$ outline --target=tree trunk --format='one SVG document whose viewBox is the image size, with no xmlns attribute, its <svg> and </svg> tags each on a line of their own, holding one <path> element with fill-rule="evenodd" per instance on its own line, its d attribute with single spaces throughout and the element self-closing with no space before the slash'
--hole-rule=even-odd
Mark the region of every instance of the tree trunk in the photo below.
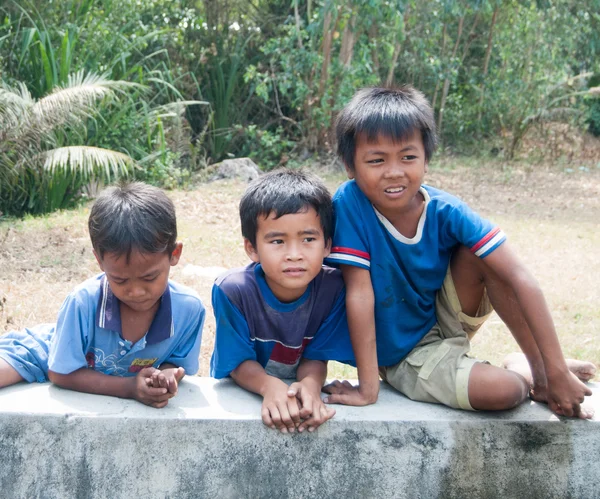
<svg viewBox="0 0 600 499">
<path fill-rule="evenodd" d="M 296 27 L 297 38 L 298 44 L 298 48 L 302 50 L 303 49 L 303 45 L 301 35 L 301 28 L 300 17 L 298 7 L 298 0 L 294 0 L 294 11 Z"/>
<path fill-rule="evenodd" d="M 352 60 L 355 41 L 356 14 L 353 12 L 345 27 L 342 35 L 342 39 L 339 57 L 340 63 L 346 68 L 350 66 Z"/>
<path fill-rule="evenodd" d="M 333 15 L 331 11 L 330 11 L 325 14 L 323 25 L 322 62 L 318 96 L 318 101 L 320 101 L 324 94 L 328 76 L 328 72 L 331 59 L 331 51 L 334 28 L 332 28 Z"/>
<path fill-rule="evenodd" d="M 377 49 L 378 31 L 378 26 L 376 23 L 372 23 L 369 29 L 368 36 L 371 43 L 371 57 L 373 61 L 374 69 L 375 72 L 379 77 L 380 65 L 379 57 Z"/>
<path fill-rule="evenodd" d="M 443 60 L 445 53 L 447 41 L 447 26 L 445 23 L 444 26 L 442 36 L 442 47 L 440 57 Z M 440 82 L 439 77 L 436 82 L 436 85 L 432 101 L 432 109 L 435 114 L 435 110 L 438 96 Z"/>
<path fill-rule="evenodd" d="M 450 83 L 450 78 L 446 77 L 443 87 L 439 113 L 438 116 L 437 131 L 439 136 L 441 136 L 443 121 L 444 109 L 449 89 Z M 464 21 L 464 17 L 460 17 L 459 22 L 458 31 L 456 40 L 451 57 L 451 61 L 455 58 L 462 34 L 463 27 Z"/>
<path fill-rule="evenodd" d="M 492 48 L 493 42 L 493 32 L 497 18 L 499 7 L 495 7 L 492 18 L 489 31 L 483 70 L 483 77 L 480 90 L 480 94 L 478 116 L 478 120 L 479 126 L 481 129 L 481 124 L 483 109 L 485 89 L 485 81 L 488 71 Z"/>
<path fill-rule="evenodd" d="M 402 48 L 403 42 L 398 41 L 395 43 L 394 50 L 392 60 L 388 73 L 385 84 L 385 86 L 390 87 L 393 82 L 395 69 L 397 64 L 398 58 Z M 410 10 L 410 5 L 407 5 L 404 13 L 403 20 L 403 28 L 406 32 L 406 27 Z M 404 40 L 405 42 L 409 35 L 406 34 Z"/>
</svg>

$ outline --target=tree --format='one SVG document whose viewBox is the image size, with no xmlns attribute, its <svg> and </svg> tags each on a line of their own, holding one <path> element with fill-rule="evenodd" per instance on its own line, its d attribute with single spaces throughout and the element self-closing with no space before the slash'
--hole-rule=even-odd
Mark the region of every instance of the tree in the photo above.
<svg viewBox="0 0 600 499">
<path fill-rule="evenodd" d="M 52 92 L 40 99 L 33 98 L 23 82 L 12 88 L 4 84 L 0 89 L 0 211 L 11 214 L 32 213 L 43 213 L 68 206 L 79 196 L 82 186 L 94 179 L 106 180 L 131 173 L 133 162 L 127 155 L 106 149 L 76 145 L 68 143 L 95 109 L 98 102 L 130 88 L 133 84 L 122 81 L 112 81 L 98 75 L 80 72 L 69 76 L 66 84 L 55 88 Z"/>
</svg>

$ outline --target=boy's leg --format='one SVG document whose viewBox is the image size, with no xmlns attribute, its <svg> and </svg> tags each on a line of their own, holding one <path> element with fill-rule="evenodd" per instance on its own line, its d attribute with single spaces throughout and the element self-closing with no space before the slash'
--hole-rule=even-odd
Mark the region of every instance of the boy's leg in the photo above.
<svg viewBox="0 0 600 499">
<path fill-rule="evenodd" d="M 513 291 L 498 278 L 479 258 L 475 256 L 466 248 L 461 246 L 454 252 L 451 263 L 451 271 L 456 291 L 463 313 L 473 317 L 477 310 L 486 291 L 491 304 L 501 319 L 509 329 L 525 355 L 528 365 L 513 363 L 508 367 L 513 374 L 521 379 L 525 379 L 534 399 L 545 402 L 547 385 L 542 357 L 536 344 L 533 336 L 525 320 L 524 315 Z M 488 404 L 485 387 L 497 377 L 504 383 L 509 383 L 510 378 L 503 377 L 499 374 L 493 375 L 489 369 L 499 370 L 503 369 L 487 365 L 486 373 L 481 372 L 486 366 L 478 366 L 472 373 L 474 378 L 469 380 L 469 392 L 471 396 L 471 385 L 473 381 L 474 408 L 480 408 L 479 403 Z M 590 363 L 585 363 L 588 370 L 595 370 L 595 366 Z M 512 384 L 516 386 L 520 383 L 513 380 Z M 510 404 L 510 396 L 505 400 Z M 480 382 L 474 379 L 481 376 Z"/>
<path fill-rule="evenodd" d="M 24 381 L 24 380 L 18 373 L 10 364 L 0 357 L 0 388 L 15 384 Z"/>
</svg>

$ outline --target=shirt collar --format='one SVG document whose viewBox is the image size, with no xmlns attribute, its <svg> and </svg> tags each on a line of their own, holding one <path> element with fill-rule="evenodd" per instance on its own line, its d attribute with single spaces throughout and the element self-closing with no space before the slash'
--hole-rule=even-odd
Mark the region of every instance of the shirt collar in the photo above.
<svg viewBox="0 0 600 499">
<path fill-rule="evenodd" d="M 96 314 L 96 323 L 97 327 L 114 331 L 122 334 L 120 311 L 120 302 L 117 297 L 113 294 L 105 275 L 101 277 L 100 286 L 100 294 Z M 169 285 L 160 299 L 159 307 L 154 317 L 146 336 L 146 343 L 150 345 L 161 342 L 171 337 L 174 331 L 172 312 L 172 306 Z"/>
</svg>

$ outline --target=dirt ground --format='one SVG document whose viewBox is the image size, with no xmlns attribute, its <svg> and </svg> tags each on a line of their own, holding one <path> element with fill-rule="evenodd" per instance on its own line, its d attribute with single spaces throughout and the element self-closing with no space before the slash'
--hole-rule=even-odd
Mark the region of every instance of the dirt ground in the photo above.
<svg viewBox="0 0 600 499">
<path fill-rule="evenodd" d="M 509 241 L 541 284 L 553 315 L 564 351 L 568 356 L 600 363 L 600 230 L 600 163 L 593 167 L 563 169 L 535 167 L 500 169 L 498 165 L 461 167 L 456 160 L 442 160 L 431 166 L 426 182 L 458 195 L 480 213 L 498 223 L 508 235 Z M 0 333 L 43 322 L 53 322 L 62 301 L 75 285 L 98 272 L 89 241 L 86 227 L 89 205 L 77 209 L 42 217 L 0 221 Z M 245 187 L 242 183 L 223 181 L 195 186 L 193 190 L 169 192 L 177 207 L 180 238 L 184 244 L 184 253 L 178 266 L 173 269 L 172 278 L 197 289 L 208 311 L 203 337 L 200 374 L 207 375 L 214 336 L 214 323 L 210 301 L 212 278 L 194 275 L 192 266 L 228 268 L 245 265 L 248 260 L 243 250 L 237 211 L 238 200 Z M 497 316 L 493 316 L 475 338 L 473 344 L 474 354 L 498 365 L 506 354 L 518 348 Z M 318 170 L 332 191 L 345 179 L 341 171 L 331 168 Z M 354 371 L 338 367 L 333 368 L 333 375 L 353 376 Z"/>
</svg>

